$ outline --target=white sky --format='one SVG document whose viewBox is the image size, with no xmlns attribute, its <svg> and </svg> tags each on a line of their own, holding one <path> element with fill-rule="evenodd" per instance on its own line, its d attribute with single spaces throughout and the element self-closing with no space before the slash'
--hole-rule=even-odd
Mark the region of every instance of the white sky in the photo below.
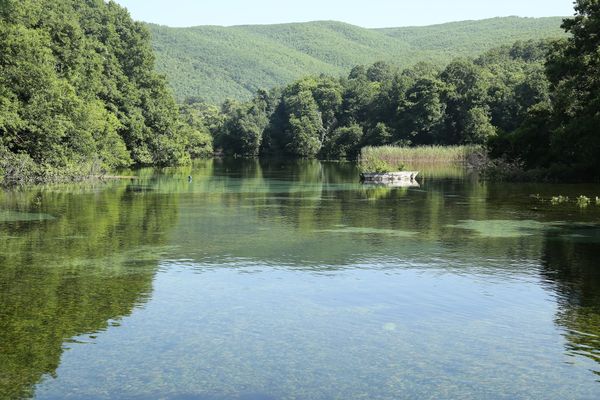
<svg viewBox="0 0 600 400">
<path fill-rule="evenodd" d="M 299 0 L 293 1 L 273 0 L 115 0 L 120 4 L 128 8 L 134 19 L 149 22 L 172 26 L 219 25 L 264 24 L 321 20 L 337 20 L 365 27 L 392 27 L 433 24 L 454 21 L 516 15 L 525 17 L 566 16 L 573 14 L 573 2 L 569 0 Z"/>
</svg>

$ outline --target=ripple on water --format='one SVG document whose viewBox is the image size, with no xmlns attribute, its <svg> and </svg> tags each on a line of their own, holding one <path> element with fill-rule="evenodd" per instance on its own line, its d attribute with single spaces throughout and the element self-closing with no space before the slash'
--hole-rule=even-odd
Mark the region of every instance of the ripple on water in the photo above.
<svg viewBox="0 0 600 400">
<path fill-rule="evenodd" d="M 389 236 L 410 238 L 417 234 L 417 232 L 411 231 L 392 229 L 377 228 L 361 227 L 338 226 L 333 229 L 319 230 L 315 232 L 322 233 L 345 234 L 379 235 L 385 235 Z"/>
<path fill-rule="evenodd" d="M 447 225 L 447 227 L 468 230 L 472 231 L 481 237 L 494 238 L 515 238 L 534 235 L 547 229 L 555 225 L 546 223 L 530 220 L 461 220 L 457 224 Z"/>
<path fill-rule="evenodd" d="M 42 213 L 32 213 L 16 211 L 6 210 L 0 210 L 0 223 L 9 222 L 20 222 L 37 221 L 52 220 L 56 218 L 51 215 Z"/>
</svg>

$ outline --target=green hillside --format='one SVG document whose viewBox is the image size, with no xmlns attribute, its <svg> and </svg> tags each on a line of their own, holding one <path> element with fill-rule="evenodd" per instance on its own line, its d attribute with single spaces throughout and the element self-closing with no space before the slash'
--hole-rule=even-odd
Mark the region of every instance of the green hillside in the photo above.
<svg viewBox="0 0 600 400">
<path fill-rule="evenodd" d="M 457 57 L 478 55 L 491 48 L 521 40 L 564 36 L 560 27 L 562 17 L 532 18 L 507 17 L 476 21 L 465 21 L 425 27 L 367 29 L 335 21 L 326 21 L 290 24 L 239 26 L 229 27 L 207 26 L 187 28 L 172 28 L 149 24 L 157 57 L 157 69 L 166 75 L 179 100 L 189 97 L 198 97 L 214 103 L 221 102 L 227 98 L 248 99 L 258 89 L 285 84 L 307 74 L 345 74 L 355 65 L 386 61 L 404 68 L 422 60 L 444 64 Z"/>
</svg>

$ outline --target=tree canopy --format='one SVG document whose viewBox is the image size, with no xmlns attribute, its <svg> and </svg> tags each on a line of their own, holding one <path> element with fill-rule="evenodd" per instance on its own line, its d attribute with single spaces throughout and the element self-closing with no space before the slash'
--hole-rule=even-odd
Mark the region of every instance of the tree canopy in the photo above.
<svg viewBox="0 0 600 400">
<path fill-rule="evenodd" d="M 215 141 L 225 152 L 241 155 L 272 154 L 309 158 L 355 159 L 364 145 L 430 145 L 487 144 L 490 139 L 521 126 L 532 106 L 548 101 L 550 84 L 544 74 L 544 56 L 551 47 L 551 42 L 527 41 L 494 49 L 475 59 L 459 58 L 440 69 L 436 64 L 419 63 L 408 69 L 400 70 L 390 64 L 383 62 L 353 68 L 347 78 L 336 78 L 323 75 L 306 77 L 284 87 L 268 92 L 263 91 L 252 101 L 231 107 L 232 102 L 222 108 L 226 121 L 225 135 Z M 244 140 L 250 134 L 252 141 Z M 260 120 L 260 124 L 250 122 Z"/>
<path fill-rule="evenodd" d="M 210 146 L 209 137 L 198 138 L 203 133 L 189 126 L 183 130 L 184 121 L 179 114 L 178 107 L 163 77 L 154 71 L 154 56 L 149 33 L 144 25 L 133 21 L 126 10 L 113 1 L 93 0 L 2 0 L 0 16 L 0 151 L 3 155 L 0 165 L 0 176 L 6 175 L 6 169 L 22 163 L 39 167 L 39 172 L 54 169 L 112 169 L 137 164 L 167 165 L 187 162 L 197 150 L 189 147 Z"/>
<path fill-rule="evenodd" d="M 283 155 L 288 157 L 339 159 L 355 159 L 363 146 L 488 144 L 492 156 L 518 162 L 531 169 L 542 169 L 555 174 L 576 172 L 584 176 L 600 176 L 600 4 L 598 0 L 579 0 L 575 3 L 576 15 L 562 23 L 567 38 L 520 41 L 491 49 L 477 57 L 456 57 L 444 65 L 431 56 L 431 62 L 420 61 L 407 69 L 398 67 L 407 63 L 394 57 L 394 48 L 418 42 L 421 49 L 439 50 L 444 31 L 441 27 L 367 30 L 333 22 L 214 30 L 215 36 L 226 31 L 237 41 L 242 33 L 247 38 L 265 38 L 321 58 L 299 68 L 305 73 L 318 69 L 322 73 L 309 75 L 283 86 L 254 91 L 254 98 L 242 102 L 228 99 L 221 107 L 207 104 L 198 96 L 189 97 L 179 106 L 171 93 L 165 78 L 155 72 L 155 58 L 147 25 L 133 21 L 127 11 L 111 0 L 0 0 L 0 184 L 52 180 L 71 175 L 71 178 L 132 165 L 164 165 L 187 163 L 193 158 L 213 154 L 213 145 L 224 153 L 252 158 L 260 155 Z M 389 38 L 405 44 L 391 47 L 386 60 L 351 68 L 348 60 L 361 59 L 357 54 L 343 54 L 343 45 L 338 50 L 320 48 L 322 36 L 332 45 L 346 43 L 350 34 L 360 43 L 371 43 L 380 56 Z M 459 36 L 465 26 L 483 37 L 472 39 L 486 49 L 491 30 L 482 30 L 481 23 L 455 23 L 445 27 Z M 503 26 L 508 20 L 516 25 L 502 37 L 506 39 L 532 32 L 521 19 L 488 20 L 488 24 Z M 163 39 L 163 28 L 151 27 L 157 37 L 154 44 L 158 47 L 159 60 L 164 48 L 155 44 Z M 297 66 L 290 57 L 272 61 L 277 65 Z M 184 30 L 192 39 L 207 29 Z M 239 57 L 250 75 L 253 71 L 246 62 L 254 58 Z M 346 77 L 337 77 L 340 67 L 350 71 Z M 214 51 L 203 56 L 223 61 Z M 453 55 L 470 54 L 469 51 L 455 51 Z M 414 40 L 415 32 L 428 33 Z M 320 34 L 307 39 L 315 29 Z M 210 34 L 203 40 L 217 40 Z M 447 50 L 458 44 L 450 41 Z M 337 68 L 327 68 L 325 60 Z M 291 34 L 300 41 L 290 41 Z"/>
<path fill-rule="evenodd" d="M 525 111 L 526 117 L 524 123 L 508 134 L 500 137 L 491 145 L 494 155 L 523 160 L 528 168 L 548 170 L 552 176 L 567 175 L 585 177 L 600 177 L 600 2 L 596 0 L 576 0 L 575 5 L 576 15 L 564 21 L 563 28 L 571 35 L 566 39 L 554 42 L 546 61 L 546 76 L 549 83 L 549 97 L 541 100 L 531 91 L 546 84 L 538 72 L 529 74 L 529 84 L 519 89 L 518 95 L 531 99 L 527 102 L 537 104 Z"/>
</svg>

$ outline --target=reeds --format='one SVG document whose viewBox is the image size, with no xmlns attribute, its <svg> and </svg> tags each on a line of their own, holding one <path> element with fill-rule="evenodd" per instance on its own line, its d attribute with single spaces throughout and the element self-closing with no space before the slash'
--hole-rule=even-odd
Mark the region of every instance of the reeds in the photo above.
<svg viewBox="0 0 600 400">
<path fill-rule="evenodd" d="M 380 147 L 366 147 L 362 149 L 360 159 L 362 164 L 373 164 L 381 162 L 391 166 L 397 166 L 409 164 L 418 164 L 457 163 L 465 163 L 474 155 L 480 154 L 485 150 L 480 146 L 434 146 L 412 147 L 382 146 Z"/>
</svg>

